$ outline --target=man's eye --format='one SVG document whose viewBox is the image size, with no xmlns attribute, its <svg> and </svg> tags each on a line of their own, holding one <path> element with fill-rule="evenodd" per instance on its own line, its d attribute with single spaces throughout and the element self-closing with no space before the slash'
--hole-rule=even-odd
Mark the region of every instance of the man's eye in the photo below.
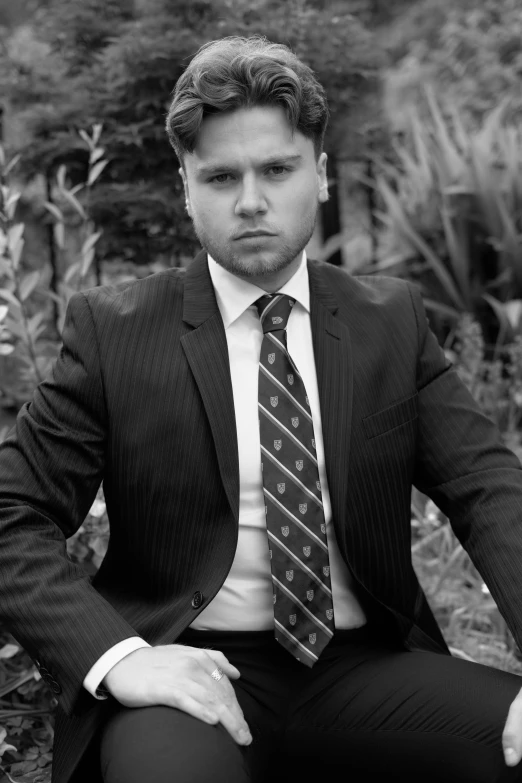
<svg viewBox="0 0 522 783">
<path fill-rule="evenodd" d="M 218 184 L 223 184 L 227 181 L 226 178 L 230 176 L 229 174 L 225 173 L 214 176 L 208 181 L 211 182 L 215 182 Z"/>
<path fill-rule="evenodd" d="M 222 184 L 226 184 L 232 179 L 232 175 L 228 173 L 220 173 L 222 174 L 215 175 L 209 179 L 209 183 Z M 291 170 L 288 167 L 282 165 L 278 166 L 273 166 L 267 169 L 267 173 L 277 177 L 285 174 Z"/>
</svg>

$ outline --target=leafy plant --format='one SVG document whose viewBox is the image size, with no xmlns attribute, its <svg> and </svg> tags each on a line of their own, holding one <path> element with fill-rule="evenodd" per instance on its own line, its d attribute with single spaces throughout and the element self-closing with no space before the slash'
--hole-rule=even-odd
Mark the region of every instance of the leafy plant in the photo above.
<svg viewBox="0 0 522 783">
<path fill-rule="evenodd" d="M 448 520 L 432 502 L 428 501 L 422 513 L 417 510 L 412 519 L 412 557 L 415 570 L 452 654 L 467 659 L 473 660 L 504 670 L 522 674 L 522 665 L 515 642 L 485 584 L 453 532 Z"/>
<path fill-rule="evenodd" d="M 394 165 L 381 161 L 381 174 L 377 177 L 376 187 L 384 205 L 378 216 L 386 228 L 395 263 L 404 265 L 410 276 L 421 284 L 426 294 L 426 306 L 455 323 L 461 313 L 470 312 L 486 327 L 489 311 L 482 296 L 487 293 L 502 301 L 522 298 L 522 133 L 519 128 L 503 125 L 503 117 L 508 102 L 502 102 L 486 119 L 479 129 L 467 130 L 457 110 L 453 108 L 448 119 L 444 117 L 432 91 L 427 89 L 426 94 L 432 122 L 423 125 L 416 109 L 410 109 L 407 140 L 395 143 L 398 162 Z M 383 264 L 377 264 L 372 271 L 382 271 Z"/>
<path fill-rule="evenodd" d="M 21 194 L 11 189 L 7 183 L 9 174 L 18 162 L 20 156 L 15 156 L 7 165 L 3 148 L 0 144 L 0 175 L 2 182 L 0 205 L 0 246 L 4 249 L 0 262 L 0 320 L 0 396 L 18 406 L 31 397 L 35 387 L 46 376 L 59 350 L 59 341 L 44 336 L 49 332 L 50 320 L 45 306 L 38 308 L 31 299 L 33 293 L 54 300 L 58 307 L 58 332 L 62 330 L 67 304 L 72 294 L 93 282 L 89 275 L 95 255 L 95 246 L 102 233 L 94 231 L 94 225 L 76 195 L 85 187 L 87 192 L 86 204 L 89 200 L 90 190 L 107 164 L 108 160 L 101 160 L 104 150 L 98 146 L 102 125 L 94 125 L 92 138 L 83 129 L 79 132 L 90 151 L 87 182 L 69 189 L 65 183 L 66 169 L 62 165 L 57 174 L 58 203 L 45 202 L 45 207 L 55 220 L 54 235 L 57 247 L 63 254 L 67 218 L 60 204 L 68 205 L 83 223 L 83 241 L 78 258 L 70 263 L 65 259 L 66 271 L 58 286 L 57 294 L 41 286 L 42 271 L 38 270 L 25 270 L 22 264 L 24 224 L 15 222 L 15 209 Z"/>
<path fill-rule="evenodd" d="M 509 96 L 512 100 L 511 117 L 518 122 L 522 114 L 522 94 L 520 90 L 520 64 L 522 52 L 522 19 L 518 0 L 418 0 L 390 29 L 383 30 L 382 43 L 386 48 L 394 67 L 391 80 L 395 82 L 393 92 L 389 102 L 390 118 L 395 125 L 399 124 L 406 104 L 417 102 L 426 83 L 435 84 L 440 100 L 444 103 L 456 105 L 472 123 L 480 123 L 485 115 L 498 105 L 499 96 Z"/>
<path fill-rule="evenodd" d="M 37 777 L 43 782 L 48 776 L 42 774 L 45 770 L 49 771 L 52 757 L 53 725 L 52 716 L 57 701 L 42 680 L 38 671 L 29 657 L 9 634 L 4 633 L 0 626 L 0 762 L 0 771 L 4 772 L 10 781 L 16 781 L 11 775 L 24 775 L 23 781 L 32 780 L 36 783 Z M 9 765 L 9 773 L 4 765 Z"/>
<path fill-rule="evenodd" d="M 504 345 L 497 344 L 496 352 L 490 360 L 486 356 L 486 347 L 480 326 L 468 313 L 461 317 L 453 334 L 452 343 L 447 350 L 447 354 L 454 364 L 460 377 L 482 409 L 496 424 L 506 445 L 522 460 L 522 335 L 519 331 L 512 341 Z"/>
<path fill-rule="evenodd" d="M 100 489 L 87 517 L 77 532 L 66 542 L 68 555 L 75 562 L 83 564 L 91 576 L 95 574 L 102 562 L 107 550 L 109 539 L 109 522 L 102 488 Z"/>
<path fill-rule="evenodd" d="M 43 292 L 56 301 L 60 309 L 58 327 L 61 332 L 69 299 L 73 294 L 94 283 L 92 276 L 89 276 L 95 257 L 95 246 L 102 234 L 101 230 L 96 233 L 94 224 L 87 212 L 91 197 L 91 189 L 110 161 L 101 159 L 105 150 L 98 145 L 102 129 L 102 124 L 94 124 L 92 138 L 82 129 L 78 133 L 90 149 L 87 182 L 68 189 L 65 182 L 66 166 L 60 166 L 57 174 L 58 198 L 73 210 L 83 223 L 83 240 L 78 259 L 68 264 L 65 274 L 58 284 L 58 297 L 47 289 Z M 65 234 L 66 218 L 63 211 L 57 204 L 46 201 L 44 206 L 56 220 L 54 227 L 54 235 L 56 244 L 61 251 L 65 251 Z M 86 187 L 85 208 L 75 196 Z"/>
<path fill-rule="evenodd" d="M 454 534 L 448 520 L 433 503 L 414 495 L 412 522 L 412 553 L 414 566 L 446 639 L 453 652 L 467 656 L 492 666 L 522 674 L 520 653 L 508 628 L 482 579 Z M 487 359 L 485 345 L 480 326 L 469 314 L 463 314 L 445 349 L 460 377 L 482 409 L 497 424 L 505 444 L 522 460 L 522 337 L 520 333 L 507 345 L 497 345 L 497 358 Z"/>
</svg>

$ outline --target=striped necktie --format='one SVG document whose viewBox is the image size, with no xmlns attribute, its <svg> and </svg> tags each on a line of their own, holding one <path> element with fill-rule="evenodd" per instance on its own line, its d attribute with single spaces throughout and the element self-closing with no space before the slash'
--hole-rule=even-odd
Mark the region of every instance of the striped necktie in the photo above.
<svg viewBox="0 0 522 783">
<path fill-rule="evenodd" d="M 258 408 L 259 415 L 262 470 L 269 552 L 272 573 L 275 635 L 276 640 L 298 660 L 311 668 L 332 637 L 335 629 L 326 531 L 311 410 L 303 381 L 288 353 L 286 327 L 294 301 L 287 294 L 264 295 L 256 302 L 264 334 L 260 355 Z"/>
</svg>

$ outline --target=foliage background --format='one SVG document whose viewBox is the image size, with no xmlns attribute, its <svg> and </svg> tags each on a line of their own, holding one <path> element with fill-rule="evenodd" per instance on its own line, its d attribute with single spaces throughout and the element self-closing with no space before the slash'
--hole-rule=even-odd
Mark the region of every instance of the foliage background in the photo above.
<svg viewBox="0 0 522 783">
<path fill-rule="evenodd" d="M 521 457 L 522 375 L 522 137 L 521 133 L 522 11 L 515 0 L 254 0 L 4 0 L 0 9 L 0 106 L 3 110 L 0 139 L 0 440 L 6 436 L 17 412 L 49 370 L 59 349 L 61 325 L 70 294 L 85 287 L 148 275 L 166 266 L 186 265 L 197 245 L 185 212 L 176 160 L 163 128 L 171 91 L 186 62 L 203 42 L 228 35 L 261 33 L 291 46 L 312 66 L 328 91 L 332 115 L 327 141 L 331 198 L 323 211 L 309 251 L 316 257 L 340 264 L 351 274 L 398 274 L 420 284 L 436 335 L 484 411 L 496 421 L 507 445 Z M 520 673 L 519 652 L 485 585 L 438 509 L 414 490 L 412 497 L 412 559 L 453 654 Z M 25 652 L 0 623 L 0 780 L 48 782 L 51 765 L 55 700 Z M 106 551 L 109 527 L 101 488 L 86 521 L 66 545 L 70 557 L 94 575 Z"/>
</svg>

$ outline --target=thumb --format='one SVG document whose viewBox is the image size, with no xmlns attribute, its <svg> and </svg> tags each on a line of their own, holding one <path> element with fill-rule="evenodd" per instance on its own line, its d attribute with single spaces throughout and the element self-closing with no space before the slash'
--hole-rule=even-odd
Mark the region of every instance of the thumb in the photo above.
<svg viewBox="0 0 522 783">
<path fill-rule="evenodd" d="M 510 707 L 502 736 L 502 744 L 506 766 L 515 766 L 520 762 L 522 755 L 522 691 L 520 691 Z"/>
</svg>

